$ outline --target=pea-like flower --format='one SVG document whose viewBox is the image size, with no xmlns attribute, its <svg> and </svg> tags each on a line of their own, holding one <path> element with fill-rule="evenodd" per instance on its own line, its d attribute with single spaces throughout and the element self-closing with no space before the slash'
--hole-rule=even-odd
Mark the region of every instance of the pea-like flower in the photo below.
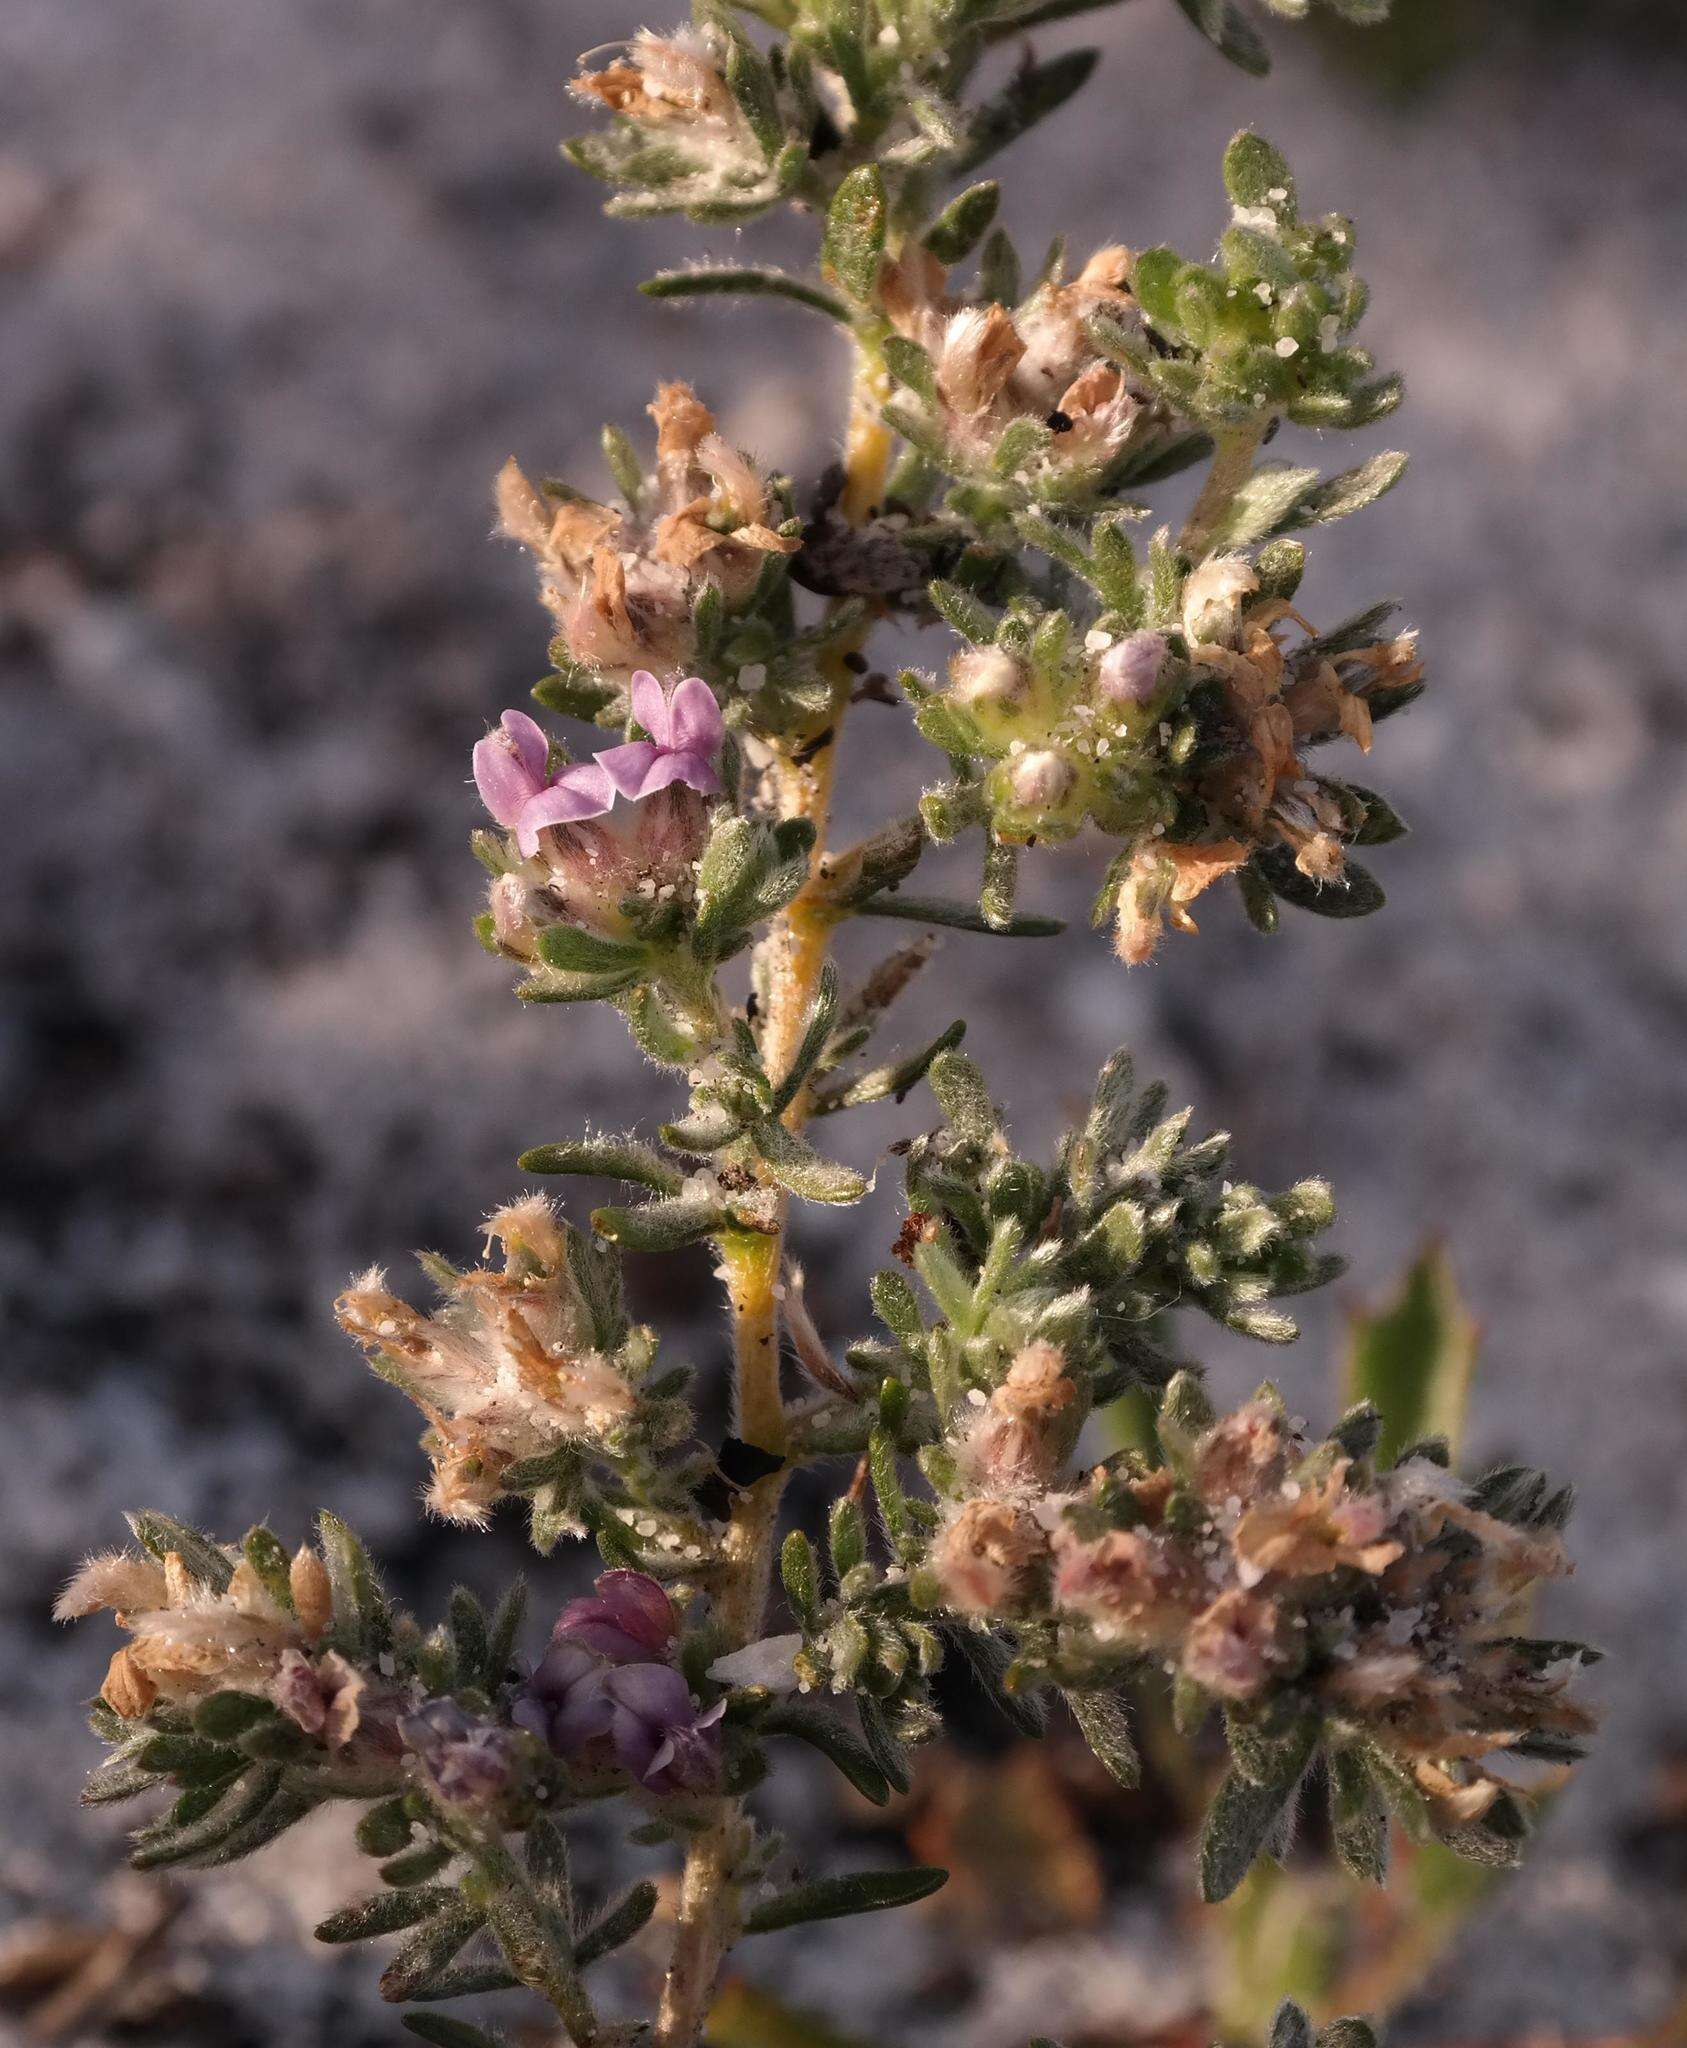
<svg viewBox="0 0 1687 2048">
<path fill-rule="evenodd" d="M 686 677 L 668 690 L 646 669 L 631 678 L 632 715 L 650 737 L 606 750 L 591 764 L 611 782 L 614 792 L 636 802 L 676 783 L 682 783 L 706 796 L 718 795 L 721 786 L 714 764 L 724 737 L 724 725 L 714 693 L 700 677 Z"/>
<path fill-rule="evenodd" d="M 487 809 L 500 824 L 513 831 L 524 859 L 538 854 L 540 830 L 600 815 L 612 805 L 617 790 L 607 771 L 596 762 L 570 765 L 553 776 L 549 771 L 549 744 L 537 721 L 517 709 L 505 710 L 498 728 L 478 742 L 473 751 L 474 780 Z"/>
</svg>

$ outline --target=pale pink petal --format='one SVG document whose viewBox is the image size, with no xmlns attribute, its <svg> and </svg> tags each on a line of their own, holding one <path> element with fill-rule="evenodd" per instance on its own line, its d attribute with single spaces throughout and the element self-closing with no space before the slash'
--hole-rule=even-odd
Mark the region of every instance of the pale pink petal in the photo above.
<svg viewBox="0 0 1687 2048">
<path fill-rule="evenodd" d="M 544 731 L 534 719 L 523 711 L 511 708 L 504 712 L 501 721 L 503 735 L 518 759 L 537 785 L 543 785 L 546 778 L 549 758 L 549 741 Z"/>
<path fill-rule="evenodd" d="M 651 741 L 634 741 L 603 751 L 595 757 L 595 765 L 600 767 L 617 793 L 632 801 L 646 793 L 645 782 L 653 764 L 668 758 L 660 745 Z"/>
<path fill-rule="evenodd" d="M 611 808 L 616 793 L 611 782 L 595 763 L 578 764 L 562 771 L 553 785 L 529 797 L 514 824 L 518 846 L 524 857 L 531 858 L 538 852 L 538 832 L 545 827 L 568 824 L 603 814 Z"/>
<path fill-rule="evenodd" d="M 719 706 L 711 689 L 700 677 L 688 677 L 678 683 L 673 692 L 669 709 L 671 735 L 665 745 L 679 752 L 711 757 L 722 743 L 724 726 Z"/>
<path fill-rule="evenodd" d="M 674 744 L 671 714 L 667 695 L 658 679 L 651 672 L 642 670 L 633 675 L 631 683 L 631 705 L 634 718 L 658 746 L 667 747 Z"/>
<path fill-rule="evenodd" d="M 514 826 L 523 808 L 542 785 L 542 776 L 534 776 L 518 756 L 511 741 L 500 731 L 485 736 L 473 749 L 473 768 L 475 781 L 485 807 L 499 823 L 507 827 Z"/>
<path fill-rule="evenodd" d="M 635 794 L 640 798 L 646 798 L 676 782 L 685 784 L 705 795 L 717 795 L 722 785 L 708 757 L 690 752 L 662 751 L 649 768 Z"/>
</svg>

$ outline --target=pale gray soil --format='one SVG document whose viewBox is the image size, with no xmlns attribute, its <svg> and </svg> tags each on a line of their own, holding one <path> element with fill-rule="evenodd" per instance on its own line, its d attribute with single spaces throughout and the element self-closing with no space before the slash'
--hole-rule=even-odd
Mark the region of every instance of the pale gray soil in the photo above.
<svg viewBox="0 0 1687 2048">
<path fill-rule="evenodd" d="M 630 22 L 623 0 L 311 0 L 233 7 L 208 0 L 13 0 L 0 19 L 0 649 L 0 769 L 11 848 L 0 918 L 9 975 L 0 1064 L 7 1119 L 0 1484 L 7 1561 L 0 1624 L 0 1916 L 87 1902 L 116 1841 L 73 1803 L 90 1748 L 74 1712 L 108 1647 L 97 1626 L 66 1640 L 43 1619 L 55 1583 L 81 1550 L 115 1540 L 121 1506 L 148 1501 L 235 1531 L 260 1512 L 291 1532 L 323 1501 L 356 1517 L 419 1600 L 458 1574 L 493 1580 L 515 1551 L 416 1530 L 411 1416 L 362 1374 L 326 1313 L 348 1270 L 425 1243 L 462 1253 L 526 1143 L 656 1108 L 608 1018 L 521 1012 L 470 936 L 468 744 L 542 669 L 544 635 L 521 562 L 488 542 L 487 480 L 506 455 L 587 478 L 599 421 L 635 418 L 657 372 L 689 371 L 744 443 L 811 468 L 835 427 L 811 374 L 831 344 L 794 314 L 675 317 L 631 288 L 693 245 L 684 226 L 608 231 L 554 156 L 570 59 Z M 1387 431 L 1416 457 L 1404 490 L 1321 545 L 1301 599 L 1320 619 L 1398 593 L 1424 628 L 1435 693 L 1383 736 L 1369 770 L 1418 828 L 1377 860 L 1391 908 L 1360 928 L 1303 920 L 1266 945 L 1227 906 L 1129 980 L 1080 925 L 1093 857 L 1044 865 L 1032 893 L 1081 914 L 1064 947 L 950 946 L 907 1030 L 965 1012 L 1026 1133 L 1044 1141 L 1098 1059 L 1122 1038 L 1237 1138 L 1243 1169 L 1275 1184 L 1317 1170 L 1336 1182 L 1357 1299 L 1439 1230 L 1488 1334 L 1476 1448 L 1525 1454 L 1579 1480 L 1578 1576 L 1552 1600 L 1550 1625 L 1602 1642 L 1607 1736 L 1521 1878 L 1470 1937 L 1424 2020 L 1463 2039 L 1524 2025 L 1591 2033 L 1656 2018 L 1680 1958 L 1681 1903 L 1633 1849 L 1661 1760 L 1687 1738 L 1682 1501 L 1687 1337 L 1687 678 L 1682 661 L 1687 303 L 1681 70 L 1590 41 L 1495 52 L 1403 111 L 1292 42 L 1264 87 L 1218 66 L 1166 8 L 1143 1 L 1097 30 L 1110 59 L 1083 117 L 1008 163 L 1023 240 L 1210 239 L 1221 142 L 1246 119 L 1289 147 L 1308 198 L 1358 215 L 1378 354 L 1409 372 L 1413 404 Z M 768 1948 L 763 1966 L 866 2030 L 1005 2048 L 1037 2030 L 1139 2022 L 1174 1976 L 1140 1900 L 1122 1905 L 1116 1940 L 1002 1960 L 971 2007 L 898 2030 L 898 2000 L 933 1967 L 920 1924 Z M 221 2006 L 206 2041 L 391 2041 L 366 1978 L 293 1942 L 356 1879 L 322 1835 L 196 1890 L 183 1938 Z M 840 1331 L 863 1318 L 849 1287 L 883 1250 L 884 1211 L 861 1247 L 837 1224 L 816 1231 L 817 1306 Z M 922 767 L 889 711 L 865 710 L 854 735 L 878 811 L 913 793 Z M 708 1360 L 717 1336 L 700 1269 L 646 1275 L 645 1309 Z M 1335 1304 L 1278 1368 L 1308 1410 L 1329 1399 Z M 1231 1392 L 1265 1368 L 1232 1346 L 1214 1357 Z M 862 1159 L 896 1132 L 888 1117 L 857 1136 Z"/>
</svg>

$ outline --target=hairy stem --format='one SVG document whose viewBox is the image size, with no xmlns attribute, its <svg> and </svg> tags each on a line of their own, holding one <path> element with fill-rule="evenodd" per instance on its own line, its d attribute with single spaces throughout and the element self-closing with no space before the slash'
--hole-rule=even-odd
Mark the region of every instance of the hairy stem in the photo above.
<svg viewBox="0 0 1687 2048">
<path fill-rule="evenodd" d="M 1268 424 L 1263 422 L 1218 435 L 1214 458 L 1201 491 L 1180 535 L 1179 550 L 1196 562 L 1208 552 L 1214 536 L 1240 490 L 1249 477 Z"/>
<path fill-rule="evenodd" d="M 816 832 L 808 882 L 763 942 L 767 1005 L 760 1038 L 764 1064 L 776 1080 L 791 1067 L 826 962 L 835 915 L 818 883 L 834 787 L 837 740 L 853 680 L 843 648 L 828 657 L 834 694 L 830 720 L 823 732 L 797 752 L 780 756 L 772 773 L 779 815 L 810 819 Z M 681 1883 L 676 1936 L 657 2016 L 652 2048 L 696 2048 L 733 1932 L 733 1876 L 748 1839 L 740 1800 L 727 1796 L 688 1847 Z M 771 1234 L 741 1233 L 724 1242 L 722 1262 L 732 1324 L 736 1426 L 744 1440 L 772 1453 L 784 1451 L 787 1433 L 779 1385 L 778 1283 L 783 1254 L 784 1214 Z M 774 1473 L 742 1491 L 735 1501 L 724 1546 L 726 1568 L 715 1617 L 732 1648 L 756 1638 L 765 1613 L 783 1474 Z M 845 515 L 855 525 L 867 519 L 883 493 L 892 440 L 878 418 L 885 372 L 865 351 L 858 354 L 846 446 Z M 801 1094 L 786 1112 L 786 1122 L 798 1129 L 807 1113 Z"/>
</svg>

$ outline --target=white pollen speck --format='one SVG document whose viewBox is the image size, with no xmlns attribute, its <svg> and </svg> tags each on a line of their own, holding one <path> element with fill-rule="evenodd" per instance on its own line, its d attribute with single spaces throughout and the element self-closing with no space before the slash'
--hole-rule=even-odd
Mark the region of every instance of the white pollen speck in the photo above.
<svg viewBox="0 0 1687 2048">
<path fill-rule="evenodd" d="M 1266 196 L 1273 204 L 1280 204 L 1286 201 L 1289 195 L 1286 187 L 1278 185 L 1268 189 Z"/>
<path fill-rule="evenodd" d="M 1284 336 L 1275 343 L 1275 353 L 1281 358 L 1288 359 L 1299 352 L 1299 344 L 1292 336 Z"/>
<path fill-rule="evenodd" d="M 1272 302 L 1273 294 L 1272 288 L 1268 282 L 1262 281 L 1254 288 L 1255 295 L 1262 305 L 1268 305 Z"/>
<path fill-rule="evenodd" d="M 1100 652 L 1114 645 L 1113 635 L 1097 627 L 1086 634 L 1084 645 L 1087 651 Z"/>
<path fill-rule="evenodd" d="M 981 1389 L 973 1388 L 968 1391 L 967 1398 L 969 1404 L 981 1408 L 987 1405 L 987 1397 Z"/>
</svg>

